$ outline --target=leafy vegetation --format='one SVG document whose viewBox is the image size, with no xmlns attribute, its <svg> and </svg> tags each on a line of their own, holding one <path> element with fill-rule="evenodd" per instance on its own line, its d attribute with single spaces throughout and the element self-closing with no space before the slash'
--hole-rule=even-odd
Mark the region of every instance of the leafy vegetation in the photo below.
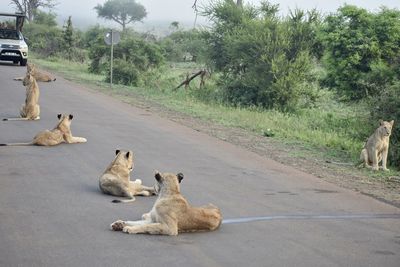
<svg viewBox="0 0 400 267">
<path fill-rule="evenodd" d="M 264 3 L 258 8 L 249 6 L 238 9 L 237 5 L 231 1 L 221 1 L 210 7 L 205 13 L 213 19 L 215 25 L 208 37 L 210 45 L 209 53 L 211 61 L 217 70 L 223 72 L 219 83 L 224 91 L 224 97 L 230 103 L 242 105 L 253 105 L 268 108 L 274 108 L 284 111 L 292 111 L 298 108 L 301 103 L 311 106 L 315 102 L 316 94 L 314 86 L 315 77 L 311 76 L 312 64 L 311 49 L 314 44 L 314 33 L 312 29 L 318 26 L 318 14 L 314 12 L 306 13 L 298 9 L 288 17 L 282 20 L 277 15 L 278 10 L 277 6 Z"/>
<path fill-rule="evenodd" d="M 355 6 L 346 5 L 340 8 L 337 13 L 327 17 L 321 31 L 321 35 L 325 49 L 325 55 L 324 62 L 327 71 L 327 75 L 324 81 L 328 86 L 338 90 L 339 93 L 350 99 L 355 100 L 380 95 L 385 88 L 394 84 L 400 77 L 400 49 L 399 45 L 400 35 L 400 11 L 383 8 L 376 14 Z"/>
</svg>

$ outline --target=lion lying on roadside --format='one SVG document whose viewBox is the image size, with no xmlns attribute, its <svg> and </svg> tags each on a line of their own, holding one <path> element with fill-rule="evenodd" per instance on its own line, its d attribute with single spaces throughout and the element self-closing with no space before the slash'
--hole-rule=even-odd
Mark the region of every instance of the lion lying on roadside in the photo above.
<svg viewBox="0 0 400 267">
<path fill-rule="evenodd" d="M 128 200 L 113 200 L 114 203 L 121 202 L 131 202 L 135 201 L 135 195 L 147 196 L 154 195 L 155 191 L 154 187 L 149 187 L 142 185 L 142 182 L 139 178 L 134 181 L 130 181 L 130 173 L 133 169 L 134 165 L 133 160 L 133 155 L 132 151 L 124 151 L 116 150 L 116 156 L 109 166 L 107 168 L 99 180 L 99 187 L 103 193 L 115 196 L 128 197 Z"/>
<path fill-rule="evenodd" d="M 389 122 L 380 120 L 380 125 L 375 131 L 368 139 L 363 148 L 360 155 L 360 160 L 365 167 L 372 168 L 374 171 L 379 169 L 378 163 L 382 161 L 382 169 L 386 171 L 388 170 L 386 166 L 387 164 L 387 158 L 389 146 L 389 140 L 394 122 L 393 120 Z"/>
<path fill-rule="evenodd" d="M 211 204 L 201 207 L 192 207 L 181 194 L 179 184 L 183 178 L 183 174 L 180 173 L 176 175 L 168 173 L 162 173 L 156 172 L 155 177 L 160 188 L 159 195 L 151 211 L 142 215 L 142 220 L 136 221 L 125 221 L 119 220 L 111 224 L 111 229 L 115 231 L 122 231 L 126 233 L 133 234 L 145 233 L 150 234 L 175 235 L 181 232 L 212 231 L 218 228 L 223 220 L 219 209 Z"/>
<path fill-rule="evenodd" d="M 52 77 L 46 73 L 43 72 L 37 69 L 35 65 L 31 63 L 27 63 L 27 72 L 30 72 L 35 77 L 36 81 L 41 82 L 47 82 L 56 81 L 56 78 Z M 24 79 L 24 77 L 17 77 L 13 79 L 19 81 L 20 81 Z"/>
<path fill-rule="evenodd" d="M 23 80 L 23 85 L 26 86 L 26 95 L 25 104 L 21 106 L 20 113 L 21 118 L 6 118 L 2 120 L 4 121 L 28 120 L 39 120 L 40 118 L 40 107 L 38 103 L 40 94 L 39 87 L 34 77 L 31 72 L 28 72 Z"/>
<path fill-rule="evenodd" d="M 72 119 L 73 119 L 73 115 L 66 115 L 58 114 L 59 122 L 53 130 L 47 130 L 40 132 L 34 137 L 32 142 L 28 143 L 20 143 L 0 144 L 0 146 L 20 146 L 29 145 L 48 146 L 52 146 L 57 145 L 63 143 L 83 143 L 87 142 L 86 138 L 80 137 L 76 137 L 72 136 L 70 127 Z"/>
</svg>

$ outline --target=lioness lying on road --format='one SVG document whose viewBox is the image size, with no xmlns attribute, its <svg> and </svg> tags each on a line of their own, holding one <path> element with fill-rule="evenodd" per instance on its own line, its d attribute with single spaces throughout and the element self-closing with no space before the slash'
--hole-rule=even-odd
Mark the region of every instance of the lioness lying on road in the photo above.
<svg viewBox="0 0 400 267">
<path fill-rule="evenodd" d="M 32 142 L 28 143 L 18 143 L 4 144 L 0 144 L 0 146 L 18 146 L 31 145 L 48 146 L 52 146 L 60 144 L 65 142 L 68 143 L 82 143 L 87 142 L 87 139 L 82 137 L 76 137 L 72 136 L 70 127 L 73 116 L 72 114 L 66 115 L 58 114 L 59 122 L 53 130 L 47 130 L 40 132 L 34 137 Z"/>
<path fill-rule="evenodd" d="M 363 148 L 360 155 L 360 160 L 365 167 L 372 168 L 374 171 L 379 169 L 378 163 L 382 161 L 382 170 L 388 170 L 386 166 L 387 164 L 387 158 L 389 146 L 389 140 L 394 122 L 393 120 L 389 122 L 380 120 L 380 125 L 375 131 L 368 139 Z"/>
<path fill-rule="evenodd" d="M 130 174 L 133 169 L 134 165 L 133 159 L 133 155 L 132 151 L 124 151 L 116 150 L 116 155 L 114 159 L 111 163 L 107 168 L 99 180 L 99 187 L 103 193 L 115 196 L 128 197 L 128 200 L 113 200 L 114 203 L 121 202 L 131 202 L 135 201 L 135 195 L 147 196 L 154 195 L 155 191 L 154 187 L 149 187 L 142 185 L 142 182 L 139 178 L 134 181 L 130 181 Z"/>
<path fill-rule="evenodd" d="M 119 220 L 111 224 L 111 229 L 115 231 L 122 231 L 126 233 L 133 234 L 145 233 L 150 234 L 176 235 L 180 232 L 211 231 L 216 229 L 220 226 L 222 219 L 220 211 L 217 207 L 211 204 L 203 207 L 192 207 L 181 194 L 179 184 L 183 178 L 183 174 L 180 173 L 176 175 L 168 173 L 162 173 L 156 172 L 155 177 L 160 189 L 158 198 L 150 212 L 142 215 L 142 220 L 136 221 L 125 221 Z"/>
<path fill-rule="evenodd" d="M 27 72 L 29 72 L 35 77 L 36 81 L 41 82 L 47 82 L 56 81 L 56 78 L 52 77 L 46 73 L 37 69 L 35 65 L 31 63 L 28 63 L 27 66 Z M 24 77 L 17 77 L 13 79 L 16 80 L 20 81 L 24 79 Z"/>
<path fill-rule="evenodd" d="M 38 85 L 35 78 L 34 77 L 31 72 L 28 72 L 23 80 L 23 85 L 26 86 L 26 95 L 25 104 L 21 106 L 20 113 L 21 118 L 6 118 L 2 120 L 4 121 L 27 120 L 39 120 L 40 118 L 40 107 L 38 103 L 40 93 Z"/>
</svg>

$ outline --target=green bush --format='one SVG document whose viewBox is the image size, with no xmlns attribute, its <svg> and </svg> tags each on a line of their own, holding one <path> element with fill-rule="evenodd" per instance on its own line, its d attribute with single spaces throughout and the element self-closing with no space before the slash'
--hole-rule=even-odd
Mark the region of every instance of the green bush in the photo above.
<svg viewBox="0 0 400 267">
<path fill-rule="evenodd" d="M 46 56 L 54 56 L 61 51 L 62 37 L 62 32 L 59 28 L 55 27 L 50 27 L 46 25 L 31 23 L 24 26 L 24 36 L 28 38 L 29 49 L 41 55 Z"/>
<path fill-rule="evenodd" d="M 113 74 L 113 83 L 117 83 L 127 85 L 137 86 L 139 78 L 139 70 L 133 65 L 126 61 L 122 59 L 115 59 L 114 61 Z M 110 83 L 110 72 L 107 72 L 106 77 L 106 81 Z"/>
<path fill-rule="evenodd" d="M 114 58 L 114 81 L 117 83 L 121 83 L 127 85 L 137 85 L 142 75 L 147 72 L 162 65 L 164 61 L 162 50 L 157 44 L 146 41 L 135 34 L 130 33 L 126 33 L 118 44 L 114 46 L 113 56 Z M 101 73 L 107 76 L 106 80 L 110 81 L 110 46 L 105 45 L 104 38 L 105 29 L 99 27 L 95 27 L 86 33 L 87 38 L 93 38 L 92 44 L 88 47 L 90 62 L 89 71 L 95 73 Z"/>
<path fill-rule="evenodd" d="M 105 72 L 109 63 L 109 56 L 106 54 L 110 54 L 110 46 L 107 46 L 104 41 L 104 35 L 108 30 L 98 25 L 90 28 L 85 32 L 83 37 L 85 45 L 88 50 L 88 56 L 90 61 L 89 66 L 89 72 L 93 73 L 98 74 Z"/>
<path fill-rule="evenodd" d="M 352 100 L 358 100 L 367 97 L 379 95 L 382 89 L 393 84 L 394 80 L 400 78 L 400 10 L 383 8 L 377 13 L 371 13 L 364 9 L 349 5 L 346 5 L 338 9 L 338 12 L 327 17 L 319 35 L 326 49 L 323 61 L 327 71 L 327 75 L 323 81 L 325 85 L 338 90 L 344 96 Z"/>
<path fill-rule="evenodd" d="M 316 78 L 311 75 L 312 65 L 312 55 L 311 51 L 316 42 L 315 29 L 319 24 L 318 14 L 312 11 L 307 13 L 300 10 L 294 10 L 287 18 L 281 19 L 278 15 L 278 7 L 265 2 L 258 8 L 251 6 L 247 6 L 242 9 L 237 7 L 234 2 L 225 0 L 214 3 L 207 12 L 216 25 L 208 35 L 210 63 L 217 69 L 223 73 L 219 83 L 224 91 L 223 96 L 228 102 L 240 105 L 268 107 L 286 111 L 293 111 L 301 105 L 312 105 L 316 97 L 314 84 Z"/>
<path fill-rule="evenodd" d="M 206 49 L 207 45 L 205 37 L 203 32 L 196 29 L 189 30 L 179 30 L 172 33 L 166 37 L 161 40 L 160 44 L 164 51 L 165 57 L 167 60 L 177 62 L 189 61 L 200 62 L 204 61 Z M 186 58 L 189 54 L 191 57 L 190 59 Z"/>
</svg>

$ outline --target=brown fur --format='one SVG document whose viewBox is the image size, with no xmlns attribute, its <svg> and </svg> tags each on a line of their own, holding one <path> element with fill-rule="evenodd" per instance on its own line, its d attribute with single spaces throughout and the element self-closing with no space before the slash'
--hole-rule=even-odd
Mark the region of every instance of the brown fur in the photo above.
<svg viewBox="0 0 400 267">
<path fill-rule="evenodd" d="M 26 86 L 26 95 L 25 104 L 21 106 L 20 113 L 21 118 L 6 118 L 2 120 L 4 121 L 27 120 L 39 120 L 40 118 L 40 107 L 38 103 L 39 101 L 40 90 L 35 78 L 34 77 L 30 72 L 28 72 L 23 81 L 24 86 Z"/>
<path fill-rule="evenodd" d="M 179 184 L 183 178 L 183 174 L 176 175 L 168 173 L 162 173 L 156 172 L 155 177 L 160 188 L 159 195 L 152 209 L 149 213 L 143 214 L 142 220 L 136 221 L 125 221 L 119 220 L 111 224 L 111 229 L 115 231 L 122 231 L 131 234 L 137 234 L 142 233 L 151 234 L 176 235 L 181 232 L 212 231 L 217 229 L 220 225 L 222 221 L 222 217 L 219 209 L 215 206 L 211 204 L 201 207 L 192 207 L 181 194 Z"/>
<path fill-rule="evenodd" d="M 154 187 L 149 187 L 142 185 L 142 182 L 139 178 L 134 181 L 130 181 L 130 174 L 134 167 L 133 156 L 132 151 L 124 151 L 116 150 L 116 155 L 114 159 L 111 163 L 107 168 L 99 180 L 99 187 L 103 193 L 115 196 L 126 197 L 130 200 L 115 200 L 112 202 L 131 202 L 135 201 L 135 195 L 147 196 L 154 195 L 155 191 Z"/>
<path fill-rule="evenodd" d="M 72 136 L 70 127 L 73 115 L 59 114 L 58 115 L 59 122 L 53 130 L 47 130 L 40 132 L 34 137 L 32 142 L 28 143 L 18 143 L 4 144 L 0 144 L 0 146 L 12 146 L 31 145 L 48 146 L 52 146 L 57 145 L 63 143 L 83 143 L 87 142 L 86 138 L 80 137 L 76 137 Z"/>
<path fill-rule="evenodd" d="M 387 158 L 389 146 L 389 140 L 394 122 L 393 120 L 389 122 L 380 120 L 380 125 L 375 131 L 368 139 L 363 148 L 360 155 L 360 160 L 365 167 L 372 168 L 374 171 L 379 169 L 378 163 L 382 161 L 382 170 L 388 170 L 386 166 L 387 164 Z"/>
<path fill-rule="evenodd" d="M 37 69 L 35 65 L 31 63 L 27 63 L 27 73 L 30 72 L 31 72 L 34 77 L 35 77 L 36 81 L 41 82 L 47 82 L 56 81 L 56 78 L 53 77 L 46 73 L 42 71 Z M 16 77 L 18 78 L 14 78 L 14 80 L 22 80 L 23 82 L 24 77 Z"/>
</svg>

